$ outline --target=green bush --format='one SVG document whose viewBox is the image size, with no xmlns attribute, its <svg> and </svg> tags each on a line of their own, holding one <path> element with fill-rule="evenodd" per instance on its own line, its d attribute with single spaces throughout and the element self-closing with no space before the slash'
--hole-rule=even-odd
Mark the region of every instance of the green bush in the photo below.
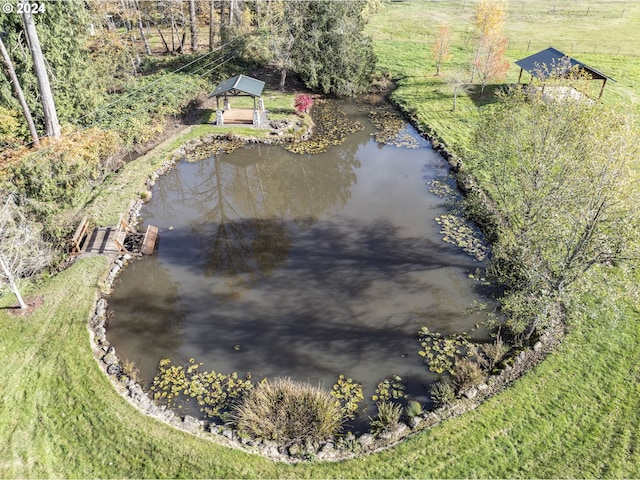
<svg viewBox="0 0 640 480">
<path fill-rule="evenodd" d="M 179 73 L 157 73 L 127 82 L 123 87 L 122 93 L 114 98 L 109 105 L 99 110 L 91 120 L 103 128 L 117 131 L 128 147 L 146 142 L 162 131 L 166 115 L 179 115 L 183 113 L 192 99 L 205 91 L 206 82 L 197 75 L 193 76 Z"/>
<path fill-rule="evenodd" d="M 29 132 L 27 128 L 26 123 L 18 110 L 10 109 L 0 105 L 0 149 L 9 148 L 14 148 L 26 142 L 30 141 Z"/>
<path fill-rule="evenodd" d="M 378 411 L 376 416 L 370 419 L 371 432 L 374 434 L 379 434 L 390 429 L 392 427 L 398 424 L 402 415 L 403 409 L 401 405 L 390 401 L 381 401 L 376 404 Z"/>
<path fill-rule="evenodd" d="M 405 410 L 405 414 L 407 418 L 411 418 L 419 416 L 423 414 L 423 408 L 422 404 L 417 401 L 412 400 L 408 404 Z"/>
<path fill-rule="evenodd" d="M 495 341 L 490 343 L 482 344 L 479 348 L 482 354 L 482 360 L 488 371 L 493 371 L 497 365 L 501 362 L 510 349 L 510 348 L 503 340 L 499 334 Z"/>
<path fill-rule="evenodd" d="M 455 401 L 456 397 L 454 389 L 450 383 L 443 382 L 439 382 L 432 385 L 430 389 L 431 399 L 433 403 L 436 407 L 443 407 L 451 405 Z"/>
<path fill-rule="evenodd" d="M 313 444 L 331 438 L 342 430 L 342 413 L 339 405 L 329 393 L 305 383 L 297 382 L 287 378 L 278 378 L 272 382 L 264 381 L 246 394 L 243 399 L 234 409 L 230 417 L 230 423 L 234 425 L 240 434 L 244 434 L 257 439 L 263 439 L 275 441 L 282 446 Z"/>
</svg>

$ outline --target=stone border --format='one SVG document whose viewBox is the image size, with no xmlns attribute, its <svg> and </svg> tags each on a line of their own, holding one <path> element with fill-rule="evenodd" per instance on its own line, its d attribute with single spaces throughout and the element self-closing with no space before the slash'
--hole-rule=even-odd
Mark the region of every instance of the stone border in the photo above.
<svg viewBox="0 0 640 480">
<path fill-rule="evenodd" d="M 257 441 L 240 437 L 232 428 L 199 420 L 189 415 L 179 417 L 165 406 L 157 406 L 139 384 L 125 371 L 113 347 L 106 338 L 108 297 L 118 273 L 130 262 L 142 256 L 138 253 L 116 256 L 110 268 L 104 286 L 88 324 L 94 357 L 117 391 L 142 413 L 183 431 L 228 447 L 256 454 L 278 461 L 289 463 L 313 460 L 326 461 L 339 461 L 389 449 L 410 436 L 475 409 L 485 401 L 508 387 L 515 381 L 541 362 L 561 341 L 564 336 L 564 324 L 559 318 L 544 332 L 533 346 L 522 350 L 512 359 L 512 363 L 495 375 L 491 375 L 486 382 L 466 390 L 453 404 L 439 408 L 396 424 L 376 437 L 370 433 L 356 435 L 349 433 L 318 445 L 284 448 L 271 441 Z M 151 188 L 159 177 L 175 166 L 178 159 L 205 143 L 201 137 L 182 146 L 169 161 L 164 162 L 146 181 L 147 188 Z M 443 144 L 433 139 L 418 126 L 416 119 L 409 117 L 398 105 L 391 103 L 401 112 L 421 135 L 432 143 L 434 149 L 447 160 L 453 172 L 458 172 L 462 162 L 454 155 L 447 152 Z M 137 225 L 143 201 L 138 199 L 128 211 L 129 225 Z M 207 139 L 219 140 L 221 136 L 217 135 Z M 258 138 L 251 143 L 260 143 Z"/>
</svg>

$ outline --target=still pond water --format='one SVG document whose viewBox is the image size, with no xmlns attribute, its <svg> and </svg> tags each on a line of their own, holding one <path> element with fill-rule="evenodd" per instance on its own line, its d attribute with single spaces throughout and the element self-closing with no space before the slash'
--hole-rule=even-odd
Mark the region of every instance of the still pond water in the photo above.
<svg viewBox="0 0 640 480">
<path fill-rule="evenodd" d="M 384 145 L 375 141 L 373 125 L 359 106 L 346 106 L 350 115 L 366 127 L 348 137 L 345 143 L 315 155 L 296 155 L 276 146 L 249 146 L 230 153 L 179 164 L 156 183 L 151 201 L 144 206 L 142 231 L 148 223 L 160 227 L 158 252 L 128 266 L 117 280 L 109 303 L 113 314 L 107 335 L 121 357 L 134 362 L 148 385 L 163 357 L 178 365 L 192 358 L 204 363 L 203 369 L 252 375 L 253 380 L 285 376 L 330 388 L 341 373 L 363 383 L 369 399 L 380 379 L 395 374 L 402 376 L 411 398 L 429 403 L 428 385 L 436 379 L 419 356 L 416 335 L 422 325 L 445 334 L 472 331 L 481 318 L 466 311 L 474 300 L 483 300 L 469 274 L 482 265 L 456 247 L 443 242 L 435 217 L 450 210 L 448 203 L 428 190 L 433 179 L 451 182 L 445 161 L 408 124 L 402 129 L 400 145 Z M 474 337 L 481 338 L 485 333 L 475 330 Z"/>
</svg>

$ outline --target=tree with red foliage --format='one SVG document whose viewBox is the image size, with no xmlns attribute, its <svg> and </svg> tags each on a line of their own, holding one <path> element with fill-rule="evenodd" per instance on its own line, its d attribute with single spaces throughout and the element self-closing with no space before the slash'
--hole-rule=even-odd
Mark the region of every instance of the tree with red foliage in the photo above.
<svg viewBox="0 0 640 480">
<path fill-rule="evenodd" d="M 301 113 L 308 113 L 313 105 L 313 99 L 310 95 L 306 94 L 300 94 L 295 97 L 294 106 L 297 111 Z"/>
<path fill-rule="evenodd" d="M 447 62 L 451 59 L 450 44 L 450 33 L 448 24 L 439 25 L 437 35 L 431 49 L 436 66 L 436 76 L 439 76 L 442 64 Z"/>
</svg>

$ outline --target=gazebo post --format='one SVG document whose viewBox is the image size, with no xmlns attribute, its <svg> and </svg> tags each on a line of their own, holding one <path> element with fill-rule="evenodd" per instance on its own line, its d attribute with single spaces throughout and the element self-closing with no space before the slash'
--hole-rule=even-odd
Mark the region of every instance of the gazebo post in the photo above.
<svg viewBox="0 0 640 480">
<path fill-rule="evenodd" d="M 600 100 L 602 96 L 605 87 L 606 81 L 607 83 L 607 78 L 604 78 L 603 81 L 603 83 L 599 93 L 598 100 Z"/>
<path fill-rule="evenodd" d="M 519 76 L 518 79 L 517 84 L 520 84 L 521 79 L 523 71 L 523 68 L 520 68 Z"/>
</svg>

